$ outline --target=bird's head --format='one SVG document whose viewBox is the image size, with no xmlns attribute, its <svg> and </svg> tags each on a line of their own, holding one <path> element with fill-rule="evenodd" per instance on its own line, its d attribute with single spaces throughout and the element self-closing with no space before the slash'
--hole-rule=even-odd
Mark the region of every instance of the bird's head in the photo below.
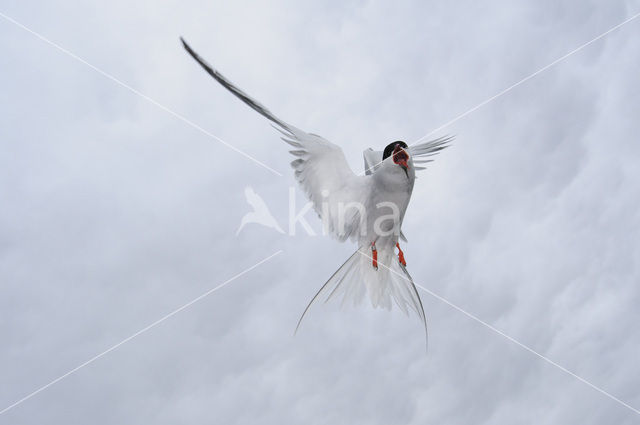
<svg viewBox="0 0 640 425">
<path fill-rule="evenodd" d="M 405 142 L 401 141 L 395 141 L 385 147 L 383 154 L 383 161 L 390 157 L 391 157 L 394 165 L 400 167 L 404 172 L 408 179 L 409 177 L 409 155 L 407 151 L 408 146 Z"/>
</svg>

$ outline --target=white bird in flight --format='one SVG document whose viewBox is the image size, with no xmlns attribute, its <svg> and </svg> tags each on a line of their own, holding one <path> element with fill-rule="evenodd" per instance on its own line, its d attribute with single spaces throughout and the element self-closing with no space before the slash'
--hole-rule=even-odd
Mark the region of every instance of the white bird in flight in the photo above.
<svg viewBox="0 0 640 425">
<path fill-rule="evenodd" d="M 432 162 L 429 158 L 448 146 L 453 137 L 444 137 L 410 146 L 400 140 L 387 145 L 383 151 L 375 151 L 370 148 L 364 151 L 365 175 L 357 175 L 350 169 L 341 148 L 318 135 L 301 130 L 281 120 L 261 104 L 238 88 L 204 60 L 181 38 L 184 48 L 216 81 L 253 109 L 271 121 L 274 127 L 283 134 L 282 140 L 295 148 L 289 152 L 297 158 L 291 162 L 297 180 L 310 200 L 328 232 L 340 241 L 351 240 L 357 242 L 358 248 L 321 288 L 308 304 L 298 322 L 297 329 L 309 308 L 321 295 L 326 295 L 326 301 L 340 295 L 343 303 L 350 302 L 358 304 L 367 294 L 373 307 L 391 308 L 394 303 L 406 313 L 411 309 L 418 315 L 427 331 L 426 319 L 421 300 L 414 283 L 406 268 L 406 262 L 398 240 L 407 241 L 401 231 L 401 226 L 413 189 L 416 170 L 425 169 L 414 164 Z"/>
</svg>

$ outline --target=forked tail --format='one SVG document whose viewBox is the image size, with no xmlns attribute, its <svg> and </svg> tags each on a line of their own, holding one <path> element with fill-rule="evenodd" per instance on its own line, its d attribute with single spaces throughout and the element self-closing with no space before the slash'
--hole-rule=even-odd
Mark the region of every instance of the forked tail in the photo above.
<svg viewBox="0 0 640 425">
<path fill-rule="evenodd" d="M 329 279 L 314 296 L 306 307 L 297 324 L 294 334 L 297 332 L 303 319 L 310 308 L 317 300 L 326 296 L 325 303 L 331 299 L 341 297 L 343 307 L 347 302 L 357 306 L 368 295 L 373 308 L 381 307 L 390 310 L 395 303 L 407 316 L 410 310 L 414 311 L 424 324 L 425 332 L 428 341 L 427 323 L 422 303 L 412 278 L 404 266 L 400 263 L 392 250 L 383 252 L 378 251 L 378 269 L 372 268 L 372 258 L 368 247 L 359 247 Z"/>
</svg>

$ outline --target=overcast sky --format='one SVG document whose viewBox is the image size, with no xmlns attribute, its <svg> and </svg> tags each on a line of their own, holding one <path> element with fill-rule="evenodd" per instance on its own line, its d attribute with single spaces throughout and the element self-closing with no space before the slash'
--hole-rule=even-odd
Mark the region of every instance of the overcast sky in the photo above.
<svg viewBox="0 0 640 425">
<path fill-rule="evenodd" d="M 284 175 L 278 176 L 0 16 L 0 411 L 278 250 L 281 254 L 1 415 L 0 424 L 399 424 L 637 424 L 640 415 L 425 292 L 421 292 L 431 336 L 427 355 L 419 319 L 365 306 L 343 310 L 331 303 L 313 307 L 296 338 L 292 334 L 299 316 L 317 289 L 356 248 L 351 244 L 306 235 L 300 226 L 295 237 L 251 224 L 235 237 L 242 216 L 250 210 L 243 189 L 250 185 L 267 203 L 282 227 L 287 228 L 289 187 L 295 186 L 286 147 L 266 121 L 215 83 L 182 51 L 180 35 L 224 74 L 287 121 L 341 145 L 354 171 L 362 171 L 362 150 L 382 147 L 394 140 L 414 141 L 640 11 L 640 1 L 343 2 L 339 7 L 290 1 L 248 2 L 170 1 L 67 1 L 27 2 L 4 0 L 0 11 Z M 629 23 L 433 135 L 456 134 L 456 142 L 419 176 L 403 228 L 409 241 L 403 248 L 414 281 L 634 408 L 640 410 L 640 166 L 640 83 L 640 18 Z M 310 212 L 307 220 L 318 230 L 321 222 Z M 303 192 L 296 190 L 298 206 L 304 204 Z"/>
</svg>

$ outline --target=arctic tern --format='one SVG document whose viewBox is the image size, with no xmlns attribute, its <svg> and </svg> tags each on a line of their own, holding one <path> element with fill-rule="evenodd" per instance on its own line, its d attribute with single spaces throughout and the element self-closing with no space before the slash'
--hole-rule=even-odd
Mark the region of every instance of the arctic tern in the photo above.
<svg viewBox="0 0 640 425">
<path fill-rule="evenodd" d="M 261 104 L 233 84 L 204 60 L 181 38 L 184 48 L 199 63 L 202 68 L 224 87 L 249 106 L 272 122 L 274 127 L 284 136 L 280 138 L 294 148 L 290 152 L 296 159 L 291 162 L 296 179 L 310 200 L 323 222 L 325 230 L 340 241 L 351 240 L 357 242 L 358 248 L 321 288 L 308 304 L 298 322 L 297 329 L 309 308 L 321 294 L 327 295 L 326 301 L 335 296 L 342 296 L 342 302 L 359 303 L 367 294 L 373 307 L 391 308 L 394 303 L 407 314 L 410 308 L 418 315 L 427 331 L 426 319 L 420 297 L 413 281 L 406 268 L 406 262 L 399 244 L 400 239 L 407 241 L 400 228 L 411 196 L 416 176 L 414 172 L 425 168 L 415 165 L 431 162 L 429 158 L 448 146 L 454 137 L 448 136 L 410 146 L 399 140 L 386 146 L 383 151 L 375 151 L 370 148 L 363 152 L 365 168 L 365 175 L 356 175 L 348 165 L 341 148 L 318 135 L 301 130 L 277 117 Z"/>
</svg>

